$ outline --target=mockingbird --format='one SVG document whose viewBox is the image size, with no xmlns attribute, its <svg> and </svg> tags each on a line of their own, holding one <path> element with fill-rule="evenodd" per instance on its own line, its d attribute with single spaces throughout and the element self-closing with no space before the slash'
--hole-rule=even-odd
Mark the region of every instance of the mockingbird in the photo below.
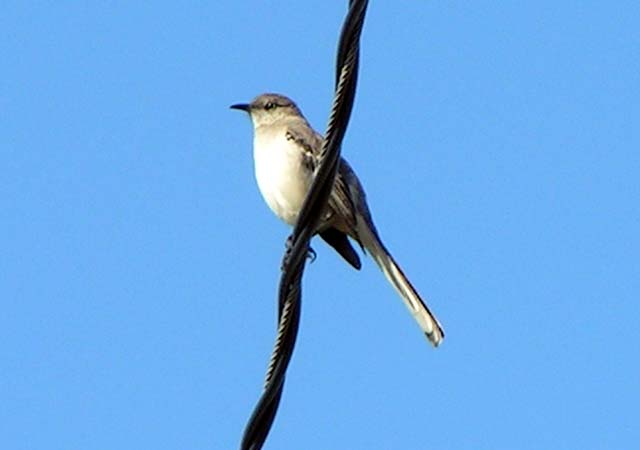
<svg viewBox="0 0 640 450">
<path fill-rule="evenodd" d="M 324 138 L 311 127 L 295 103 L 287 97 L 277 94 L 262 94 L 248 104 L 233 104 L 231 108 L 246 111 L 250 115 L 254 129 L 254 158 L 256 179 L 263 198 L 274 213 L 289 225 L 295 225 L 297 218 L 318 166 Z M 422 330 L 433 345 L 438 347 L 444 336 L 441 326 L 381 241 L 371 216 L 362 185 L 346 160 L 341 157 L 338 171 L 325 213 L 316 232 L 350 264 L 357 269 L 361 268 L 360 259 L 347 237 L 357 241 L 363 249 L 369 252 L 388 280 L 397 291 Z"/>
</svg>

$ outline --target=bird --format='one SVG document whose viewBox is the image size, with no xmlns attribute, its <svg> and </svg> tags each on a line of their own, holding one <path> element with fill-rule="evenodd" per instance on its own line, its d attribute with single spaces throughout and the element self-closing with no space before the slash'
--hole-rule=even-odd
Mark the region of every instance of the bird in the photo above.
<svg viewBox="0 0 640 450">
<path fill-rule="evenodd" d="M 266 93 L 258 96 L 249 103 L 232 104 L 230 108 L 243 111 L 249 114 L 253 127 L 253 151 L 255 175 L 259 189 L 267 205 L 275 215 L 289 225 L 294 226 L 319 165 L 324 137 L 312 128 L 294 101 L 282 94 Z M 374 224 L 362 185 L 352 168 L 344 158 L 340 158 L 338 170 L 326 209 L 315 232 L 357 270 L 361 269 L 361 260 L 348 238 L 357 242 L 365 253 L 369 253 L 404 302 L 422 331 L 434 347 L 438 346 L 444 338 L 443 328 L 383 243 Z"/>
</svg>

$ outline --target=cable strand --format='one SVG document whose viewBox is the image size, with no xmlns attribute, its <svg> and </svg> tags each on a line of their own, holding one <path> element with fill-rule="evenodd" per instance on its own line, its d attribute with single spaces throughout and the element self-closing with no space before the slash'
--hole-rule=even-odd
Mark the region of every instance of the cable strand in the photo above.
<svg viewBox="0 0 640 450">
<path fill-rule="evenodd" d="M 279 317 L 277 334 L 273 350 L 266 373 L 264 390 L 246 426 L 241 445 L 241 450 L 258 450 L 262 448 L 272 425 L 283 393 L 285 376 L 295 345 L 299 326 L 301 303 L 301 281 L 311 238 L 315 232 L 332 190 L 340 159 L 340 147 L 348 125 L 354 101 L 357 80 L 359 53 L 359 40 L 369 0 L 350 0 L 349 9 L 344 22 L 339 41 L 336 68 L 336 87 L 322 150 L 318 172 L 306 197 L 296 225 L 290 238 L 290 247 L 287 251 L 283 260 L 278 303 Z"/>
</svg>

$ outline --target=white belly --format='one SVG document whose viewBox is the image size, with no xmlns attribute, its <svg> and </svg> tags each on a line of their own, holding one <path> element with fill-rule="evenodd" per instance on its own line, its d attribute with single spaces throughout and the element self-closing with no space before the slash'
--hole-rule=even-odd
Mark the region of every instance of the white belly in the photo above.
<svg viewBox="0 0 640 450">
<path fill-rule="evenodd" d="M 264 199 L 272 211 L 281 219 L 291 225 L 295 224 L 307 192 L 311 184 L 313 175 L 303 164 L 303 154 L 301 150 L 296 144 L 286 140 L 284 132 L 275 134 L 269 133 L 255 133 L 261 137 L 254 137 L 254 155 L 255 173 L 259 189 Z"/>
</svg>

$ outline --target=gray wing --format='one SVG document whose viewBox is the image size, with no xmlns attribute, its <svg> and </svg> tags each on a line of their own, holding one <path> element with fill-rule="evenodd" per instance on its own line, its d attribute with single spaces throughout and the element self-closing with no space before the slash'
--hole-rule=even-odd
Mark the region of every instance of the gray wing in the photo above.
<svg viewBox="0 0 640 450">
<path fill-rule="evenodd" d="M 334 227 L 356 239 L 357 235 L 356 202 L 357 196 L 352 197 L 359 192 L 352 192 L 350 185 L 354 179 L 357 184 L 357 190 L 362 191 L 361 186 L 347 162 L 341 157 L 339 169 L 329 201 L 329 210 L 326 217 L 323 221 L 321 228 Z M 309 158 L 308 164 L 314 171 L 318 168 L 323 142 L 323 137 L 308 126 L 303 127 L 290 127 L 286 132 L 287 139 L 292 140 L 298 144 Z"/>
<path fill-rule="evenodd" d="M 346 237 L 340 235 L 345 234 L 356 240 L 363 247 L 357 232 L 358 226 L 356 213 L 359 209 L 359 203 L 363 202 L 365 210 L 365 217 L 370 217 L 362 188 L 353 171 L 347 162 L 342 157 L 329 201 L 328 210 L 319 230 L 320 236 L 335 249 L 356 269 L 360 268 L 360 261 Z M 295 141 L 304 151 L 310 160 L 304 162 L 314 171 L 318 168 L 323 142 L 323 137 L 308 126 L 290 127 L 287 131 L 287 139 Z"/>
</svg>

